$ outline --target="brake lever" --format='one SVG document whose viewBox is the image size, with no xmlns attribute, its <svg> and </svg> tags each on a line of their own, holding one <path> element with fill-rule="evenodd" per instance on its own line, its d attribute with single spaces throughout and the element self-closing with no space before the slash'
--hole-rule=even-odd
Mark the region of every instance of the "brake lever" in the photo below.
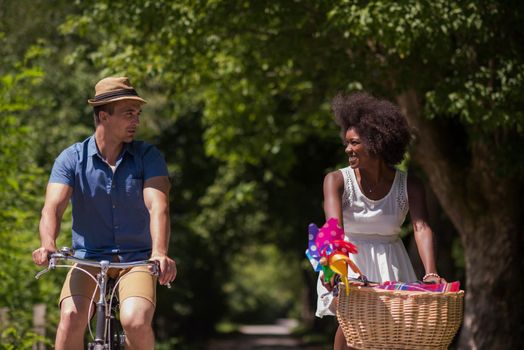
<svg viewBox="0 0 524 350">
<path fill-rule="evenodd" d="M 35 275 L 35 279 L 39 279 L 41 276 L 50 271 L 49 267 L 46 267 L 46 268 L 39 272 Z"/>
<path fill-rule="evenodd" d="M 50 257 L 49 260 L 48 266 L 41 271 L 39 272 L 35 275 L 35 279 L 38 279 L 43 275 L 51 270 L 55 269 L 56 265 L 56 258 L 54 257 Z"/>
<path fill-rule="evenodd" d="M 152 273 L 154 275 L 159 276 L 160 272 L 160 268 L 159 263 L 158 261 L 154 260 L 154 267 Z M 169 282 L 165 285 L 169 290 L 172 287 L 170 282 Z"/>
</svg>

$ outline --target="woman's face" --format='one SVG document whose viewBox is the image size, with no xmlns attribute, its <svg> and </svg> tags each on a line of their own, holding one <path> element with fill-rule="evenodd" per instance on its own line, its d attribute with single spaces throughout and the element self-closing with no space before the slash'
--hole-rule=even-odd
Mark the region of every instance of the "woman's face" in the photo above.
<svg viewBox="0 0 524 350">
<path fill-rule="evenodd" d="M 365 167 L 365 164 L 372 158 L 368 150 L 362 141 L 358 133 L 353 127 L 347 130 L 345 137 L 344 143 L 345 147 L 345 152 L 348 156 L 349 166 L 354 169 Z"/>
</svg>

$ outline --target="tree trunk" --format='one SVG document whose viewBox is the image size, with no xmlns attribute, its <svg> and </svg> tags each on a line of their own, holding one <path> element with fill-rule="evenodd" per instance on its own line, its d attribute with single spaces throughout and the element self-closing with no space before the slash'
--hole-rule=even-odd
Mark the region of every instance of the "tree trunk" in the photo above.
<svg viewBox="0 0 524 350">
<path fill-rule="evenodd" d="M 416 144 L 412 154 L 413 159 L 426 172 L 430 184 L 441 205 L 459 233 L 464 247 L 466 266 L 466 292 L 464 320 L 459 343 L 459 349 L 524 349 L 524 324 L 523 320 L 524 304 L 524 287 L 521 280 L 524 270 L 521 254 L 524 244 L 518 197 L 521 180 L 515 183 L 493 175 L 497 163 L 487 161 L 491 158 L 490 149 L 481 143 L 476 144 L 472 140 L 468 144 L 472 157 L 470 166 L 454 162 L 455 154 L 444 149 L 440 144 L 450 142 L 444 129 L 439 132 L 434 123 L 422 117 L 420 100 L 414 90 L 409 90 L 398 96 L 397 101 L 415 131 L 416 137 Z M 457 140 L 457 142 L 467 142 L 467 140 Z M 481 140 L 486 144 L 488 140 Z"/>
</svg>

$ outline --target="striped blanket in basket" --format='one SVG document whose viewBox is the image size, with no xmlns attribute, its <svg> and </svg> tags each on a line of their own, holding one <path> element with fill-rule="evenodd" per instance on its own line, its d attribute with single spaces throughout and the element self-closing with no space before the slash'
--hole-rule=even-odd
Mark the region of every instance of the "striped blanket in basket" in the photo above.
<svg viewBox="0 0 524 350">
<path fill-rule="evenodd" d="M 409 283 L 390 281 L 387 281 L 375 287 L 375 288 L 387 290 L 395 290 L 414 291 L 437 292 L 456 292 L 460 291 L 460 282 L 458 281 L 447 283 L 432 284 L 417 282 Z"/>
</svg>

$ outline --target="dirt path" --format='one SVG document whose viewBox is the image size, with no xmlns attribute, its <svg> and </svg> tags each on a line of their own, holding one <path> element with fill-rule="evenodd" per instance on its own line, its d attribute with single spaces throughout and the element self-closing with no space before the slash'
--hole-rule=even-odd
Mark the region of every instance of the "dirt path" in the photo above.
<svg viewBox="0 0 524 350">
<path fill-rule="evenodd" d="M 298 338 L 291 335 L 292 330 L 297 324 L 292 320 L 279 320 L 276 324 L 268 325 L 244 325 L 239 328 L 239 334 L 225 339 L 215 339 L 210 341 L 206 350 L 298 350 L 321 350 L 320 346 L 307 346 Z"/>
</svg>

